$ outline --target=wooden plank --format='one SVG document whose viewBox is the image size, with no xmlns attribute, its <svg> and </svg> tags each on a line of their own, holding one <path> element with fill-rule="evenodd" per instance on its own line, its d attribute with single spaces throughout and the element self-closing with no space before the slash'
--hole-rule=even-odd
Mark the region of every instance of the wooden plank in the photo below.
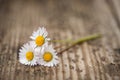
<svg viewBox="0 0 120 80">
<path fill-rule="evenodd" d="M 119 24 L 120 20 L 120 13 L 119 9 L 120 5 L 120 1 L 119 0 L 113 1 L 115 0 L 106 0 L 107 3 L 110 9 L 112 14 L 115 19 L 119 29 L 120 29 L 119 25 L 120 27 L 120 22 Z"/>
<path fill-rule="evenodd" d="M 119 1 L 105 0 L 94 0 L 90 1 L 90 0 L 80 0 L 73 1 L 75 0 L 63 1 L 42 1 L 32 0 L 28 1 L 22 0 L 13 1 L 15 0 L 7 1 L 8 0 L 3 1 L 1 0 L 0 4 L 0 61 L 0 79 L 3 80 L 38 80 L 80 80 L 78 79 L 87 80 L 89 79 L 94 80 L 119 80 L 120 78 L 120 69 L 119 67 L 120 63 L 119 56 L 120 56 L 118 51 L 114 51 L 115 49 L 119 50 L 120 44 L 120 38 L 119 33 L 120 35 L 119 22 Z M 53 39 L 62 39 L 71 38 L 75 40 L 81 37 L 95 33 L 99 33 L 103 34 L 103 38 L 84 43 L 76 46 L 67 51 L 60 55 L 59 56 L 60 64 L 56 67 L 50 68 L 41 66 L 37 66 L 33 67 L 25 66 L 19 63 L 18 58 L 18 51 L 21 46 L 29 40 L 30 40 L 29 37 L 32 33 L 32 31 L 37 29 L 39 25 L 45 25 L 49 33 L 49 37 Z M 57 50 L 58 52 L 70 45 L 65 45 L 65 46 L 58 49 Z M 58 46 L 62 44 L 61 43 L 53 43 L 54 46 Z M 115 13 L 112 12 L 115 10 Z"/>
</svg>

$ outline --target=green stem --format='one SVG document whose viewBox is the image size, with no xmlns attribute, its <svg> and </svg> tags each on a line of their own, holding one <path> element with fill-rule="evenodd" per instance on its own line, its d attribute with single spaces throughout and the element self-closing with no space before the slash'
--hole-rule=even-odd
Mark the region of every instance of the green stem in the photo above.
<svg viewBox="0 0 120 80">
<path fill-rule="evenodd" d="M 88 37 L 81 38 L 72 43 L 72 45 L 67 47 L 67 48 L 63 50 L 60 52 L 58 53 L 63 53 L 65 51 L 78 44 L 91 40 L 98 38 L 102 37 L 101 36 L 100 34 L 93 34 L 95 35 L 86 36 Z"/>
<path fill-rule="evenodd" d="M 73 44 L 77 44 L 87 41 L 92 40 L 98 38 L 102 37 L 101 36 L 100 34 L 96 34 L 92 35 L 82 38 L 79 39 L 74 42 L 73 43 Z"/>
</svg>

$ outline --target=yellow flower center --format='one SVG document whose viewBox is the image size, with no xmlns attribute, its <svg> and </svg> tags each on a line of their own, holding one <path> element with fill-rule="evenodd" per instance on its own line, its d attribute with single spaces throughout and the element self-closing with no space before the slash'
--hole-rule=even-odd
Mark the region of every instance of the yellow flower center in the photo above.
<svg viewBox="0 0 120 80">
<path fill-rule="evenodd" d="M 34 56 L 33 52 L 27 52 L 26 55 L 27 60 L 30 61 L 32 60 Z"/>
<path fill-rule="evenodd" d="M 38 36 L 35 41 L 38 46 L 42 46 L 43 45 L 45 40 L 43 36 Z"/>
<path fill-rule="evenodd" d="M 53 56 L 50 52 L 45 52 L 43 56 L 44 61 L 48 62 L 52 60 Z"/>
</svg>

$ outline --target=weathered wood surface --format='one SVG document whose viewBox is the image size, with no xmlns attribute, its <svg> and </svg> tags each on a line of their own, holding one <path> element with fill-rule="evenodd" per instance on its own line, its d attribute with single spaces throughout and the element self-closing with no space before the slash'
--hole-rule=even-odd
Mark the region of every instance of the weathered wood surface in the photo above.
<svg viewBox="0 0 120 80">
<path fill-rule="evenodd" d="M 47 1 L 43 0 L 28 0 L 30 1 L 24 0 L 0 0 L 0 80 L 120 80 L 120 9 L 120 1 L 118 0 L 54 0 L 56 1 L 50 0 Z M 38 26 L 45 26 L 47 29 L 49 33 L 49 37 L 53 39 L 63 39 L 70 38 L 75 39 L 89 35 L 95 33 L 99 33 L 103 34 L 103 38 L 97 40 L 86 42 L 80 45 L 78 45 L 63 53 L 59 56 L 60 62 L 60 64 L 56 67 L 50 68 L 39 66 L 32 67 L 26 66 L 23 65 L 18 62 L 18 49 L 25 43 L 29 40 L 29 36 L 32 34 L 33 30 L 37 30 Z M 58 46 L 61 44 L 59 43 L 53 43 L 54 46 Z M 56 50 L 59 51 L 63 49 L 61 48 Z"/>
</svg>

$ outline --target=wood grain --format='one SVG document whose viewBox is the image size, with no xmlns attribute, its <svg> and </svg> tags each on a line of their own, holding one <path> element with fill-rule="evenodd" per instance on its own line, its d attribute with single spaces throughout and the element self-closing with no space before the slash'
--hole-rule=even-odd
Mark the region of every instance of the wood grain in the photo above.
<svg viewBox="0 0 120 80">
<path fill-rule="evenodd" d="M 120 1 L 118 0 L 46 0 L 48 1 L 42 0 L 28 0 L 30 1 L 22 0 L 0 0 L 0 80 L 120 80 L 120 10 L 119 12 L 120 5 Z M 20 47 L 25 43 L 30 40 L 29 37 L 32 33 L 35 30 L 40 26 L 45 26 L 48 32 L 51 39 L 63 40 L 67 38 L 75 40 L 82 37 L 92 34 L 96 33 L 100 33 L 104 36 L 100 39 L 94 40 L 77 45 L 67 51 L 66 51 L 59 55 L 59 60 L 60 62 L 58 66 L 49 68 L 48 67 L 38 66 L 32 67 L 23 65 L 19 63 L 18 59 L 18 55 Z M 63 47 L 56 49 L 58 52 L 70 45 L 66 43 Z M 58 46 L 63 45 L 62 43 L 52 43 L 55 47 Z"/>
</svg>

